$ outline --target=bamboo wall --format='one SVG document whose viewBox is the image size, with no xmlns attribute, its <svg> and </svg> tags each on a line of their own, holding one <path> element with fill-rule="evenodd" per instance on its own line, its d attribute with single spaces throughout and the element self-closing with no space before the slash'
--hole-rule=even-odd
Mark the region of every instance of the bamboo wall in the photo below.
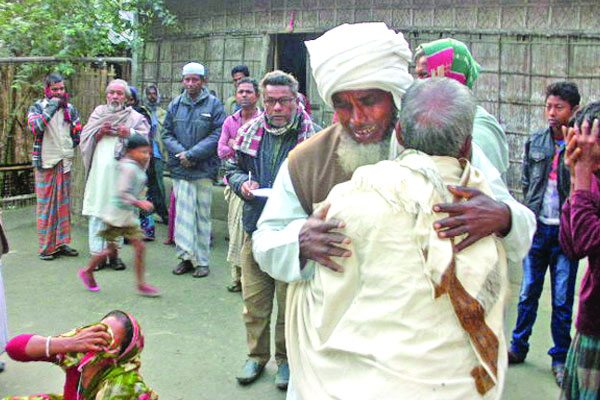
<svg viewBox="0 0 600 400">
<path fill-rule="evenodd" d="M 157 83 L 163 100 L 167 102 L 181 93 L 181 72 L 183 65 L 191 61 L 197 61 L 203 63 L 207 70 L 208 87 L 216 92 L 219 98 L 224 99 L 233 94 L 230 71 L 235 66 L 242 63 L 247 65 L 255 76 L 264 75 L 266 68 L 266 59 L 268 51 L 264 48 L 269 45 L 269 36 L 260 34 L 246 35 L 213 35 L 189 39 L 152 41 L 147 42 L 144 50 L 142 79 L 145 86 L 151 83 Z"/>
<path fill-rule="evenodd" d="M 555 0 L 551 1 L 515 0 L 494 1 L 486 0 L 232 0 L 219 1 L 168 0 L 167 5 L 178 16 L 181 32 L 169 35 L 157 27 L 147 44 L 142 58 L 143 84 L 158 82 L 165 103 L 180 92 L 180 67 L 187 61 L 194 60 L 206 63 L 210 85 L 223 100 L 233 93 L 229 72 L 235 64 L 246 63 L 255 77 L 261 77 L 273 63 L 276 35 L 288 33 L 290 18 L 294 18 L 294 33 L 319 34 L 339 24 L 369 21 L 382 21 L 405 34 L 413 49 L 420 43 L 450 36 L 465 41 L 484 70 L 473 90 L 482 105 L 499 119 L 507 132 L 510 145 L 511 168 L 508 176 L 510 189 L 520 197 L 520 164 L 524 143 L 531 131 L 544 127 L 543 111 L 544 91 L 547 84 L 562 79 L 574 80 L 579 86 L 585 103 L 596 98 L 600 84 L 600 24 L 597 0 Z M 314 118 L 325 127 L 331 119 L 331 112 L 320 99 L 313 82 L 309 80 L 307 96 L 314 105 Z"/>
<path fill-rule="evenodd" d="M 1 156 L 0 165 L 7 165 L 28 163 L 30 160 L 29 152 L 31 151 L 33 140 L 32 136 L 25 133 L 25 116 L 28 108 L 35 100 L 38 91 L 28 83 L 23 83 L 20 90 L 15 87 L 18 74 L 18 66 L 12 65 L 0 66 L 0 152 Z M 34 78 L 36 81 L 41 79 L 41 75 L 38 75 Z"/>
</svg>

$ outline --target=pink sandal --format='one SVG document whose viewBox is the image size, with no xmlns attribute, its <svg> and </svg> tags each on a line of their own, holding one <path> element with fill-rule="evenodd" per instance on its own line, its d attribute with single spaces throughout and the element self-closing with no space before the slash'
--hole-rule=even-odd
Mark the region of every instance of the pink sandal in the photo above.
<svg viewBox="0 0 600 400">
<path fill-rule="evenodd" d="M 148 284 L 138 285 L 137 290 L 138 294 L 139 294 L 146 297 L 158 297 L 162 295 L 161 291 L 157 288 L 151 285 Z"/>
<path fill-rule="evenodd" d="M 100 290 L 100 289 L 95 282 L 95 280 L 92 284 L 92 281 L 87 275 L 84 269 L 82 269 L 78 271 L 78 275 L 80 279 L 81 279 L 85 286 L 89 291 L 93 291 L 95 292 Z"/>
</svg>

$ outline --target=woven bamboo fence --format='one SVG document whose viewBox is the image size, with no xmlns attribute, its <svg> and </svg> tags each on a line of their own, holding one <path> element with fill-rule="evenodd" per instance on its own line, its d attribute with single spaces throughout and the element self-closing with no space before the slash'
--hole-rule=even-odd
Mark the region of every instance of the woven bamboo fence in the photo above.
<svg viewBox="0 0 600 400">
<path fill-rule="evenodd" d="M 35 202 L 33 171 L 31 164 L 31 152 L 33 145 L 33 136 L 26 126 L 25 120 L 28 108 L 42 96 L 43 85 L 41 83 L 48 69 L 42 64 L 36 65 L 30 81 L 22 81 L 19 73 L 23 65 L 17 64 L 0 65 L 0 193 L 3 207 L 20 206 Z M 104 90 L 108 81 L 116 75 L 112 68 L 93 68 L 89 66 L 79 66 L 66 82 L 67 90 L 70 95 L 70 100 L 80 111 L 82 123 L 85 123 L 95 106 L 104 102 Z M 78 150 L 72 173 L 72 204 L 75 221 L 80 213 L 83 194 L 82 183 L 83 179 L 81 159 Z"/>
</svg>

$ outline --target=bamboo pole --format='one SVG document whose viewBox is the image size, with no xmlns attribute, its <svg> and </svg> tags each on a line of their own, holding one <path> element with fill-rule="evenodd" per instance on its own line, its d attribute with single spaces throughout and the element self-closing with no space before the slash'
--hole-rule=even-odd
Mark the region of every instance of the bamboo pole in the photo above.
<svg viewBox="0 0 600 400">
<path fill-rule="evenodd" d="M 37 62 L 62 62 L 66 61 L 81 62 L 100 62 L 123 63 L 127 63 L 131 64 L 133 62 L 132 58 L 126 57 L 83 57 L 65 58 L 42 56 L 27 56 L 23 57 L 0 57 L 0 64 L 15 64 Z"/>
</svg>

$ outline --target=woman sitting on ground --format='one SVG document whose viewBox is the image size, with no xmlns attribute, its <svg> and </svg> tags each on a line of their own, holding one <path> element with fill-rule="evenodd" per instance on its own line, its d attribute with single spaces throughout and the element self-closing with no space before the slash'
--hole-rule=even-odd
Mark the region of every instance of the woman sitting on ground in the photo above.
<svg viewBox="0 0 600 400">
<path fill-rule="evenodd" d="M 74 330 L 62 335 L 45 337 L 34 335 L 20 335 L 14 338 L 8 343 L 6 350 L 11 358 L 18 361 L 46 361 L 55 363 L 66 371 L 66 379 L 63 395 L 52 395 L 40 394 L 27 397 L 9 397 L 3 400 L 158 400 L 158 395 L 147 387 L 139 371 L 141 365 L 140 354 L 144 346 L 144 339 L 140 326 L 134 317 L 121 311 L 115 310 L 106 315 L 99 323 Z"/>
</svg>

